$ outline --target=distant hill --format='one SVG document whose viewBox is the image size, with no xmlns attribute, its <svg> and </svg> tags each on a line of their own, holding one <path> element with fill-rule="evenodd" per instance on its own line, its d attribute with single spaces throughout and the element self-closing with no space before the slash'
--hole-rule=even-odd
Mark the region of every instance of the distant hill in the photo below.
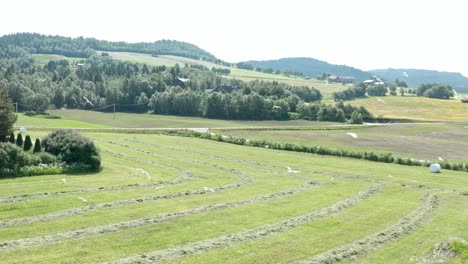
<svg viewBox="0 0 468 264">
<path fill-rule="evenodd" d="M 253 65 L 255 67 L 267 68 L 271 68 L 274 70 L 289 70 L 297 72 L 302 72 L 305 76 L 309 76 L 314 78 L 320 76 L 324 73 L 329 73 L 333 75 L 346 76 L 354 76 L 358 81 L 362 81 L 368 79 L 372 76 L 370 73 L 351 67 L 344 65 L 336 65 L 315 59 L 311 58 L 300 57 L 298 58 L 284 58 L 276 60 L 256 61 L 247 61 L 246 63 Z"/>
<path fill-rule="evenodd" d="M 160 40 L 155 42 L 147 43 L 142 42 L 140 43 L 115 42 L 100 40 L 93 38 L 82 38 L 84 37 L 73 38 L 58 36 L 43 35 L 35 33 L 17 33 L 0 37 L 0 59 L 9 59 L 21 57 L 30 54 L 57 54 L 72 57 L 88 57 L 94 54 L 97 50 L 104 51 L 134 52 L 155 55 L 173 55 L 196 59 L 201 59 L 211 61 L 218 61 L 216 57 L 208 52 L 192 44 L 173 40 Z"/>
<path fill-rule="evenodd" d="M 456 91 L 463 92 L 468 92 L 468 78 L 459 73 L 451 72 L 443 72 L 430 70 L 412 69 L 381 69 L 375 70 L 368 71 L 379 76 L 383 78 L 388 81 L 393 81 L 397 79 L 405 81 L 410 87 L 416 87 L 423 83 L 445 83 L 453 87 Z"/>
</svg>

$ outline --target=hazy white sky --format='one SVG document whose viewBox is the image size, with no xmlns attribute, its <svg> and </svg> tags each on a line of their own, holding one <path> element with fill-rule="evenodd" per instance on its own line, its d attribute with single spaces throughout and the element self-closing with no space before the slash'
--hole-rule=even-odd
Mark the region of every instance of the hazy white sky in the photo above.
<svg viewBox="0 0 468 264">
<path fill-rule="evenodd" d="M 100 39 L 133 42 L 151 42 L 162 39 L 173 39 L 192 43 L 229 62 L 252 60 L 275 59 L 285 57 L 311 57 L 337 64 L 344 64 L 366 70 L 380 68 L 418 68 L 460 72 L 468 77 L 468 30 L 468 15 L 465 1 L 459 0 L 297 0 L 163 0 L 112 0 L 61 0 L 15 0 L 2 2 L 0 20 L 0 35 L 18 32 L 34 32 L 57 35 L 94 37 Z"/>
</svg>

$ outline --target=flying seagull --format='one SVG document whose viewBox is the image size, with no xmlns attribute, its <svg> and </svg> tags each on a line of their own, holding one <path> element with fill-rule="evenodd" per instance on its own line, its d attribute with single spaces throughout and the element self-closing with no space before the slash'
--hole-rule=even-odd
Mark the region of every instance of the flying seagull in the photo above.
<svg viewBox="0 0 468 264">
<path fill-rule="evenodd" d="M 93 103 L 90 101 L 89 100 L 89 99 L 84 96 L 83 97 L 91 106 L 95 107 Z"/>
</svg>

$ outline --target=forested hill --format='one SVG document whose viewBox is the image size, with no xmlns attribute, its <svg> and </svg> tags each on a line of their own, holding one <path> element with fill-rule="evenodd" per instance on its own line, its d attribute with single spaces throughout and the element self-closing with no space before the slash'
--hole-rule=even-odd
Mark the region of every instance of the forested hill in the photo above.
<svg viewBox="0 0 468 264">
<path fill-rule="evenodd" d="M 367 72 L 351 67 L 343 65 L 336 65 L 315 59 L 311 58 L 300 57 L 298 58 L 284 58 L 276 60 L 258 61 L 251 61 L 245 62 L 255 67 L 267 68 L 271 68 L 274 70 L 290 70 L 296 72 L 302 72 L 305 76 L 309 76 L 313 78 L 320 76 L 324 73 L 328 73 L 333 75 L 346 76 L 352 76 L 356 78 L 356 80 L 362 81 L 371 78 L 371 74 Z"/>
<path fill-rule="evenodd" d="M 468 92 L 468 78 L 459 73 L 451 72 L 443 72 L 430 70 L 410 69 L 381 69 L 379 70 L 374 70 L 368 71 L 374 74 L 378 75 L 387 80 L 392 81 L 398 79 L 404 81 L 411 87 L 416 87 L 423 83 L 445 83 L 449 85 L 457 91 L 462 92 Z"/>
<path fill-rule="evenodd" d="M 192 44 L 173 40 L 161 40 L 150 43 L 138 43 L 114 42 L 81 37 L 73 38 L 58 36 L 43 35 L 35 33 L 17 33 L 0 37 L 0 59 L 10 59 L 27 56 L 29 54 L 57 54 L 72 57 L 82 57 L 87 58 L 96 53 L 96 50 L 103 51 L 114 51 L 142 53 L 156 55 L 172 55 L 211 61 L 217 61 L 216 57 L 208 52 Z"/>
</svg>

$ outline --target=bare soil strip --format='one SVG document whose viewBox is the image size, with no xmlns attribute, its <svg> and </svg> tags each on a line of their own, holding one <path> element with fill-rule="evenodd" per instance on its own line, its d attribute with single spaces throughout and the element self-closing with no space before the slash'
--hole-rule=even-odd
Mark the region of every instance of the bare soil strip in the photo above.
<svg viewBox="0 0 468 264">
<path fill-rule="evenodd" d="M 292 218 L 276 223 L 262 226 L 257 228 L 206 240 L 191 243 L 162 250 L 150 252 L 140 255 L 119 259 L 107 263 L 153 263 L 161 261 L 169 261 L 176 258 L 190 255 L 201 254 L 213 249 L 229 247 L 243 243 L 259 240 L 264 238 L 282 233 L 309 222 L 335 214 L 349 207 L 357 205 L 364 199 L 369 197 L 379 191 L 384 186 L 380 185 L 375 185 L 353 196 L 344 199 L 330 206 L 307 214 Z"/>
<path fill-rule="evenodd" d="M 378 248 L 390 242 L 398 239 L 419 226 L 430 217 L 435 208 L 439 205 L 439 200 L 437 196 L 432 194 L 423 196 L 420 206 L 405 217 L 398 223 L 384 230 L 348 244 L 332 249 L 308 259 L 297 262 L 299 264 L 320 264 L 324 263 L 331 264 L 351 260 Z"/>
<path fill-rule="evenodd" d="M 315 181 L 310 181 L 300 186 L 289 190 L 274 193 L 245 200 L 218 204 L 192 209 L 180 212 L 164 214 L 152 217 L 105 225 L 86 228 L 50 235 L 30 238 L 6 241 L 0 242 L 0 251 L 9 250 L 13 250 L 38 246 L 74 239 L 84 238 L 96 235 L 124 230 L 171 221 L 192 215 L 211 212 L 213 211 L 249 205 L 257 203 L 266 202 L 271 200 L 284 198 L 295 194 L 307 191 L 318 185 Z"/>
</svg>

